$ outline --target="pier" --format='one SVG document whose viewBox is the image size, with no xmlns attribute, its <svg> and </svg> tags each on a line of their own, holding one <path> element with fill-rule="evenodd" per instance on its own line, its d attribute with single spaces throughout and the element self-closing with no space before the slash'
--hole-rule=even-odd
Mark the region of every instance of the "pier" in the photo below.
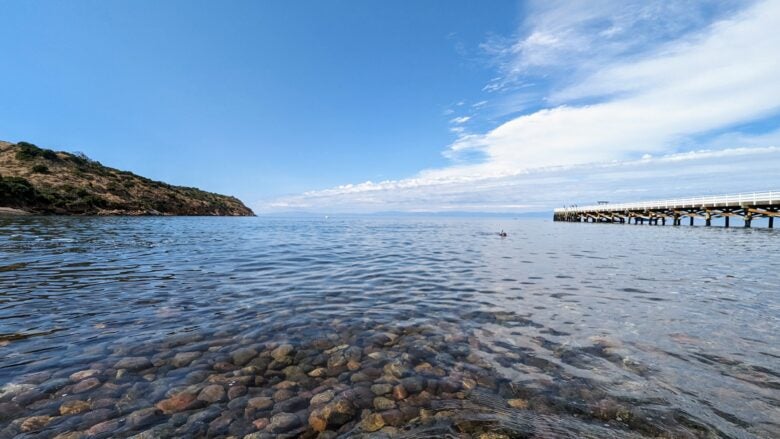
<svg viewBox="0 0 780 439">
<path fill-rule="evenodd" d="M 554 221 L 616 223 L 666 225 L 668 220 L 671 225 L 680 226 L 685 218 L 690 226 L 694 226 L 694 219 L 699 218 L 704 219 L 706 226 L 711 226 L 714 218 L 723 218 L 725 227 L 729 227 L 730 218 L 735 217 L 743 220 L 745 227 L 750 227 L 757 218 L 768 218 L 768 228 L 774 228 L 774 218 L 780 216 L 780 190 L 771 192 L 762 192 L 651 201 L 611 204 L 607 202 L 598 202 L 598 204 L 585 206 L 571 206 L 554 209 Z"/>
</svg>

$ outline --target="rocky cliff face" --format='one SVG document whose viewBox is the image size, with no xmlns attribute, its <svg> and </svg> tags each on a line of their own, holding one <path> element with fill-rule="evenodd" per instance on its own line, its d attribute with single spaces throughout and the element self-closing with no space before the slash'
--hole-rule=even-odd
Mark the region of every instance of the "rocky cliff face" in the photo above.
<svg viewBox="0 0 780 439">
<path fill-rule="evenodd" d="M 132 173 L 107 167 L 82 155 L 44 149 L 25 142 L 16 143 L 0 142 L 0 207 L 18 209 L 34 213 L 76 215 L 195 215 L 250 216 L 254 213 L 237 198 L 203 191 L 198 189 L 171 185 L 142 177 Z"/>
</svg>

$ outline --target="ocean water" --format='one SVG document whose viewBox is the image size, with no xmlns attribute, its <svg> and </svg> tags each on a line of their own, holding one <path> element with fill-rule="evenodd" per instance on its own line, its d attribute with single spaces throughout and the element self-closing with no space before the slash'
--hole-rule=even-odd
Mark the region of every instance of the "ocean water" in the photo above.
<svg viewBox="0 0 780 439">
<path fill-rule="evenodd" d="M 559 223 L 541 220 L 450 218 L 120 218 L 0 217 L 0 437 L 190 437 L 265 437 L 698 438 L 780 438 L 780 230 Z"/>
</svg>

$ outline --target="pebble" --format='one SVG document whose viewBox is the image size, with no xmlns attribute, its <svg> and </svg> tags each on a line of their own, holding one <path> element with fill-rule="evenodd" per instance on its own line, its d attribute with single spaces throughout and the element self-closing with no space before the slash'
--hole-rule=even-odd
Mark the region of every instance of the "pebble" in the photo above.
<svg viewBox="0 0 780 439">
<path fill-rule="evenodd" d="M 328 421 L 324 414 L 322 410 L 313 410 L 310 414 L 308 420 L 309 426 L 313 429 L 318 432 L 323 432 L 327 429 Z"/>
<path fill-rule="evenodd" d="M 66 378 L 54 378 L 56 379 L 51 379 L 45 382 L 38 386 L 39 390 L 45 393 L 52 393 L 63 388 L 72 382 Z"/>
<path fill-rule="evenodd" d="M 99 375 L 102 371 L 95 369 L 88 369 L 73 373 L 69 377 L 69 379 L 74 382 L 77 382 L 87 378 L 93 377 Z"/>
<path fill-rule="evenodd" d="M 46 395 L 45 393 L 37 389 L 31 389 L 22 392 L 13 397 L 11 401 L 18 404 L 23 406 L 28 405 L 45 397 Z"/>
<path fill-rule="evenodd" d="M 370 387 L 371 391 L 376 395 L 384 395 L 392 392 L 393 388 L 393 386 L 389 384 L 379 383 L 381 384 L 375 384 Z"/>
<path fill-rule="evenodd" d="M 233 362 L 236 366 L 242 366 L 249 362 L 253 358 L 258 354 L 257 350 L 248 346 L 247 348 L 241 348 L 236 350 L 231 353 L 231 357 Z"/>
<path fill-rule="evenodd" d="M 335 392 L 332 390 L 327 390 L 313 396 L 310 401 L 310 405 L 315 406 L 324 404 L 330 402 L 335 396 Z"/>
<path fill-rule="evenodd" d="M 209 425 L 207 434 L 212 437 L 222 435 L 228 431 L 228 426 L 232 423 L 233 419 L 232 415 L 229 413 L 224 413 L 223 415 L 213 420 Z"/>
<path fill-rule="evenodd" d="M 103 408 L 99 409 L 94 409 L 88 412 L 84 412 L 81 418 L 82 425 L 87 426 L 92 426 L 98 423 L 108 420 L 113 417 L 117 414 L 115 410 L 108 408 Z"/>
<path fill-rule="evenodd" d="M 159 401 L 155 406 L 165 414 L 170 414 L 179 412 L 190 409 L 198 399 L 196 394 L 185 392 L 176 394 L 167 399 Z"/>
<path fill-rule="evenodd" d="M 45 415 L 35 416 L 29 417 L 23 420 L 20 426 L 21 432 L 30 432 L 42 429 L 44 427 L 50 423 L 53 418 Z"/>
<path fill-rule="evenodd" d="M 385 426 L 385 421 L 382 415 L 378 413 L 371 413 L 360 422 L 360 428 L 365 431 L 370 432 L 374 432 L 380 429 Z"/>
<path fill-rule="evenodd" d="M 400 410 L 395 409 L 382 412 L 383 422 L 389 425 L 394 426 L 399 426 L 403 425 L 405 418 L 404 413 Z"/>
<path fill-rule="evenodd" d="M 247 387 L 243 385 L 235 385 L 237 386 L 233 386 L 228 389 L 228 398 L 229 400 L 233 400 L 247 393 Z"/>
<path fill-rule="evenodd" d="M 486 433 L 481 433 L 478 437 L 478 439 L 510 439 L 510 436 L 507 435 L 502 433 L 488 432 L 484 432 Z"/>
<path fill-rule="evenodd" d="M 252 422 L 252 425 L 258 430 L 262 430 L 266 428 L 269 425 L 270 421 L 268 418 L 258 418 Z"/>
<path fill-rule="evenodd" d="M 268 429 L 275 433 L 279 433 L 286 432 L 292 429 L 301 425 L 300 419 L 294 414 L 290 413 L 278 413 L 272 417 L 268 426 Z"/>
<path fill-rule="evenodd" d="M 295 394 L 294 392 L 288 389 L 281 389 L 274 392 L 273 397 L 274 401 L 279 402 L 283 401 L 290 398 L 294 396 Z"/>
<path fill-rule="evenodd" d="M 510 407 L 518 409 L 527 409 L 528 407 L 528 401 L 523 399 L 509 399 L 507 402 Z"/>
<path fill-rule="evenodd" d="M 21 406 L 15 403 L 7 402 L 0 402 L 0 421 L 10 420 L 15 418 L 24 411 Z"/>
<path fill-rule="evenodd" d="M 318 411 L 318 415 L 325 420 L 327 426 L 331 426 L 338 427 L 350 421 L 356 414 L 356 408 L 352 403 L 352 402 L 344 398 L 337 398 Z"/>
<path fill-rule="evenodd" d="M 101 385 L 100 379 L 94 378 L 88 378 L 75 384 L 72 389 L 72 393 L 76 394 L 85 392 L 93 389 Z"/>
<path fill-rule="evenodd" d="M 131 413 L 127 416 L 126 421 L 128 425 L 134 428 L 142 427 L 148 425 L 156 420 L 160 416 L 161 411 L 155 407 L 149 407 L 143 409 L 137 410 Z"/>
<path fill-rule="evenodd" d="M 271 357 L 275 360 L 280 362 L 285 360 L 287 356 L 288 356 L 293 352 L 294 348 L 291 344 L 282 344 L 271 352 Z"/>
<path fill-rule="evenodd" d="M 327 369 L 322 367 L 320 367 L 313 370 L 308 373 L 308 376 L 318 378 L 323 377 L 327 375 Z"/>
<path fill-rule="evenodd" d="M 145 357 L 125 357 L 118 361 L 114 366 L 115 369 L 126 369 L 131 371 L 135 371 L 145 369 L 151 367 L 152 365 L 151 361 Z"/>
<path fill-rule="evenodd" d="M 32 384 L 37 385 L 42 383 L 50 378 L 52 374 L 50 371 L 42 371 L 40 372 L 36 372 L 23 375 L 23 376 L 19 377 L 18 382 L 22 384 Z"/>
<path fill-rule="evenodd" d="M 403 385 L 399 384 L 393 387 L 392 392 L 393 398 L 397 400 L 402 400 L 407 398 L 408 397 L 408 393 Z"/>
<path fill-rule="evenodd" d="M 179 368 L 185 367 L 201 356 L 201 352 L 182 352 L 176 354 L 171 361 L 171 363 L 174 367 Z"/>
<path fill-rule="evenodd" d="M 306 399 L 299 396 L 295 396 L 284 401 L 277 403 L 274 407 L 274 411 L 291 412 L 296 412 L 305 409 L 309 406 L 309 401 Z"/>
<path fill-rule="evenodd" d="M 226 400 L 226 393 L 223 386 L 216 384 L 211 384 L 213 385 L 206 386 L 199 394 L 197 398 L 199 400 L 211 403 L 220 402 Z"/>
<path fill-rule="evenodd" d="M 348 370 L 352 371 L 356 371 L 360 369 L 362 364 L 358 361 L 352 360 L 347 361 L 347 366 Z"/>
<path fill-rule="evenodd" d="M 77 400 L 70 400 L 61 404 L 59 408 L 59 413 L 62 415 L 66 415 L 77 414 L 91 409 L 91 404 L 85 401 Z"/>
<path fill-rule="evenodd" d="M 417 393 L 422 391 L 425 386 L 425 379 L 421 377 L 417 376 L 409 377 L 401 379 L 401 384 L 405 390 L 409 393 Z"/>
<path fill-rule="evenodd" d="M 268 397 L 256 397 L 248 400 L 247 406 L 259 410 L 264 410 L 269 409 L 273 407 L 274 403 L 273 399 Z"/>
<path fill-rule="evenodd" d="M 96 436 L 101 435 L 115 431 L 120 425 L 120 421 L 117 419 L 112 419 L 97 424 L 93 426 L 87 430 L 87 436 Z"/>
<path fill-rule="evenodd" d="M 384 367 L 384 373 L 393 376 L 397 378 L 401 378 L 406 376 L 410 373 L 409 369 L 401 360 L 395 359 L 388 363 Z"/>
<path fill-rule="evenodd" d="M 373 399 L 373 404 L 374 408 L 380 411 L 388 410 L 396 408 L 396 403 L 392 400 L 381 396 Z"/>
</svg>

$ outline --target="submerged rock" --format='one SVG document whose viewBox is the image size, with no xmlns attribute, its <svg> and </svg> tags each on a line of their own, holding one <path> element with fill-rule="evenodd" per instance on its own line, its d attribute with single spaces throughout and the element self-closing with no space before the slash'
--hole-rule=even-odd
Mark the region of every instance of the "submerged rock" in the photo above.
<svg viewBox="0 0 780 439">
<path fill-rule="evenodd" d="M 127 416 L 126 421 L 129 426 L 133 428 L 138 428 L 143 427 L 153 422 L 158 419 L 161 412 L 160 410 L 154 407 L 150 407 L 138 410 L 133 412 Z"/>
<path fill-rule="evenodd" d="M 510 407 L 518 409 L 527 409 L 528 407 L 528 401 L 527 401 L 523 399 L 510 399 L 506 402 Z"/>
<path fill-rule="evenodd" d="M 247 348 L 241 348 L 236 350 L 231 353 L 231 357 L 233 362 L 236 366 L 242 366 L 249 362 L 253 358 L 258 354 L 257 350 L 248 346 Z"/>
<path fill-rule="evenodd" d="M 75 384 L 72 389 L 72 393 L 76 394 L 85 392 L 93 389 L 101 385 L 100 379 L 95 378 L 88 378 Z"/>
<path fill-rule="evenodd" d="M 77 414 L 91 409 L 91 404 L 85 401 L 77 400 L 69 400 L 60 405 L 59 410 L 60 415 L 66 415 Z"/>
<path fill-rule="evenodd" d="M 301 425 L 300 419 L 295 415 L 291 413 L 278 413 L 272 417 L 269 424 L 267 428 L 275 433 L 280 433 L 288 431 Z"/>
<path fill-rule="evenodd" d="M 290 344 L 282 344 L 271 352 L 271 357 L 275 360 L 281 362 L 285 360 L 294 350 L 294 347 Z"/>
<path fill-rule="evenodd" d="M 21 422 L 20 426 L 21 432 L 30 432 L 39 430 L 43 428 L 51 422 L 53 418 L 50 416 L 43 415 L 39 416 L 33 416 L 25 419 Z"/>
<path fill-rule="evenodd" d="M 144 357 L 125 357 L 118 361 L 114 366 L 115 369 L 126 369 L 132 371 L 142 370 L 147 368 L 152 367 L 152 363 L 148 358 Z"/>
<path fill-rule="evenodd" d="M 177 368 L 185 367 L 201 356 L 201 352 L 182 352 L 176 354 L 171 361 L 172 365 Z"/>
<path fill-rule="evenodd" d="M 196 394 L 185 392 L 176 394 L 169 398 L 158 402 L 155 406 L 165 414 L 171 414 L 194 408 L 198 399 Z"/>
<path fill-rule="evenodd" d="M 226 393 L 223 385 L 213 384 L 212 385 L 206 386 L 199 394 L 197 399 L 203 401 L 211 403 L 220 402 L 226 400 Z"/>
<path fill-rule="evenodd" d="M 383 416 L 378 413 L 372 413 L 361 421 L 360 426 L 361 429 L 368 432 L 374 432 L 380 429 L 385 426 L 385 422 Z"/>
<path fill-rule="evenodd" d="M 94 377 L 100 374 L 101 371 L 94 369 L 81 370 L 83 371 L 76 372 L 70 375 L 69 378 L 71 381 L 76 382 L 83 380 L 87 378 Z"/>
</svg>

